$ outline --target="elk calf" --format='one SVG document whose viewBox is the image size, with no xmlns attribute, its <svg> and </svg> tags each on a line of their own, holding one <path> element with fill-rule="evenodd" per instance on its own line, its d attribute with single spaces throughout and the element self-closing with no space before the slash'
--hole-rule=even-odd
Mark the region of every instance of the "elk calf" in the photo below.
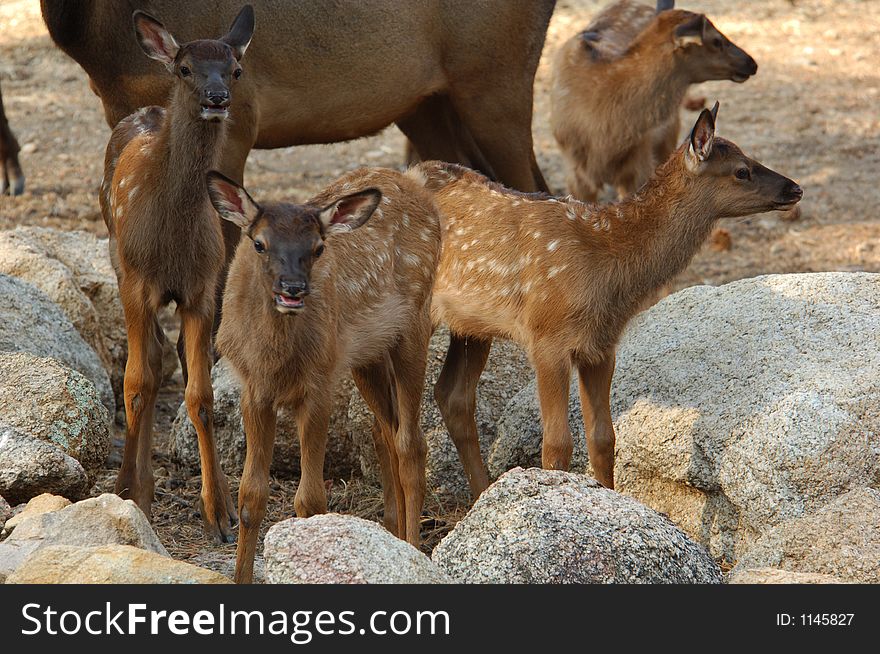
<svg viewBox="0 0 880 654">
<path fill-rule="evenodd" d="M 568 423 L 568 397 L 572 366 L 577 369 L 590 460 L 597 480 L 613 488 L 614 438 L 609 399 L 617 342 L 627 322 L 651 294 L 685 268 L 718 219 L 793 207 L 802 197 L 800 186 L 746 156 L 735 144 L 715 136 L 716 107 L 702 112 L 689 138 L 634 197 L 605 207 L 510 191 L 465 168 L 434 162 L 420 165 L 443 218 L 443 247 L 432 303 L 433 322 L 448 324 L 453 339 L 434 393 L 448 430 L 460 454 L 475 497 L 487 486 L 487 474 L 480 453 L 474 416 L 476 386 L 494 338 L 511 338 L 525 348 L 536 372 L 544 436 L 542 458 L 544 468 L 568 470 L 573 445 Z"/>
<path fill-rule="evenodd" d="M 118 494 L 132 498 L 149 517 L 154 488 L 151 454 L 154 404 L 162 374 L 162 343 L 166 340 L 157 318 L 159 309 L 174 300 L 181 318 L 180 350 L 186 384 L 185 404 L 198 436 L 202 473 L 201 514 L 207 533 L 219 540 L 232 541 L 237 517 L 225 476 L 220 468 L 213 435 L 213 394 L 210 376 L 215 295 L 225 254 L 219 219 L 209 202 L 203 176 L 216 165 L 224 140 L 231 99 L 230 88 L 243 72 L 239 64 L 254 31 L 254 12 L 248 5 L 238 15 L 229 33 L 220 40 L 200 40 L 180 45 L 158 21 L 142 12 L 135 12 L 133 18 L 138 39 L 146 55 L 161 62 L 175 78 L 169 108 L 147 107 L 120 122 L 114 130 L 105 157 L 105 171 L 100 198 L 102 213 L 110 235 L 110 248 L 126 319 L 128 355 L 124 381 L 125 408 L 128 428 L 122 465 L 115 485 Z"/>
<path fill-rule="evenodd" d="M 656 9 L 631 0 L 622 0 L 605 9 L 586 30 L 573 37 L 560 48 L 554 62 L 551 96 L 551 122 L 554 133 L 569 167 L 568 191 L 580 200 L 594 202 L 605 183 L 615 186 L 620 199 L 635 191 L 649 178 L 655 167 L 666 160 L 678 143 L 680 123 L 679 108 L 690 85 L 711 80 L 731 80 L 740 84 L 757 72 L 757 65 L 751 57 L 721 34 L 706 16 L 674 9 L 674 1 L 658 1 Z"/>
<path fill-rule="evenodd" d="M 384 170 L 360 170 L 347 175 L 305 205 L 277 204 L 256 205 L 246 191 L 218 173 L 209 174 L 209 193 L 220 216 L 238 225 L 248 238 L 239 245 L 228 277 L 217 344 L 243 380 L 242 411 L 248 447 L 239 495 L 240 528 L 235 579 L 241 583 L 251 582 L 259 526 L 266 512 L 277 408 L 287 406 L 296 417 L 301 443 L 301 481 L 295 497 L 296 515 L 304 517 L 327 511 L 323 479 L 324 455 L 335 384 L 348 369 L 375 417 L 373 436 L 380 461 L 385 498 L 385 527 L 418 546 L 425 485 L 426 444 L 418 420 L 431 329 L 430 299 L 440 248 L 439 216 L 421 177 Z"/>
</svg>

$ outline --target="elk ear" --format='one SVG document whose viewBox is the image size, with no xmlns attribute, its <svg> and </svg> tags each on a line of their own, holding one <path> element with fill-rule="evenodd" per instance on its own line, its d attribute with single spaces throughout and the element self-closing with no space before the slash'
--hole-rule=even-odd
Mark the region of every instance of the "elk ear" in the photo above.
<svg viewBox="0 0 880 654">
<path fill-rule="evenodd" d="M 382 198 L 382 194 L 378 189 L 372 188 L 343 198 L 323 209 L 320 214 L 320 220 L 326 232 L 330 234 L 340 231 L 350 231 L 362 226 L 373 214 L 377 208 Z"/>
<path fill-rule="evenodd" d="M 253 7 L 248 4 L 243 7 L 234 21 L 230 29 L 229 33 L 220 39 L 231 47 L 237 60 L 241 60 L 251 42 L 255 28 L 255 16 Z"/>
<path fill-rule="evenodd" d="M 712 117 L 715 124 L 717 124 L 717 117 L 720 105 L 720 102 L 716 101 L 716 102 L 711 110 Z"/>
<path fill-rule="evenodd" d="M 685 48 L 692 45 L 703 46 L 703 36 L 706 18 L 702 15 L 698 15 L 675 28 L 674 37 L 675 49 Z"/>
<path fill-rule="evenodd" d="M 210 171 L 207 175 L 207 184 L 208 192 L 211 202 L 221 218 L 237 225 L 244 230 L 248 228 L 259 215 L 260 209 L 244 188 L 223 175 L 215 171 Z"/>
<path fill-rule="evenodd" d="M 148 57 L 159 61 L 167 65 L 171 65 L 179 52 L 180 47 L 174 38 L 159 21 L 148 14 L 138 10 L 133 13 L 134 26 L 140 46 Z"/>
<path fill-rule="evenodd" d="M 704 108 L 700 115 L 691 134 L 687 154 L 687 161 L 690 169 L 694 172 L 698 172 L 711 155 L 714 143 L 715 131 L 715 120 L 712 112 Z M 718 104 L 712 110 L 717 112 Z"/>
<path fill-rule="evenodd" d="M 658 0 L 656 8 L 656 13 L 661 13 L 661 12 L 674 9 L 675 5 L 675 0 Z"/>
</svg>

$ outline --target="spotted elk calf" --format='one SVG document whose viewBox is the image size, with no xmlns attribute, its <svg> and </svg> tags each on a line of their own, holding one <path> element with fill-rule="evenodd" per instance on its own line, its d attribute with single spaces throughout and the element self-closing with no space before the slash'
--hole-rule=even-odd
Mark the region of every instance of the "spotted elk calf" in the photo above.
<svg viewBox="0 0 880 654">
<path fill-rule="evenodd" d="M 118 278 L 128 337 L 128 357 L 124 381 L 125 406 L 128 429 L 122 465 L 116 483 L 116 492 L 135 501 L 149 517 L 154 488 L 151 454 L 154 406 L 162 374 L 162 343 L 166 340 L 157 318 L 160 308 L 174 301 L 182 321 L 179 348 L 186 381 L 185 404 L 197 432 L 202 471 L 201 514 L 207 533 L 218 540 L 232 542 L 237 517 L 225 476 L 220 468 L 213 433 L 213 394 L 210 376 L 215 295 L 225 254 L 220 224 L 204 186 L 204 175 L 217 165 L 226 132 L 231 102 L 231 88 L 243 73 L 240 63 L 254 32 L 254 12 L 250 6 L 243 7 L 227 35 L 217 40 L 201 40 L 181 44 L 155 19 L 138 10 L 132 15 L 138 40 L 147 56 L 162 63 L 174 80 L 168 111 L 156 106 L 144 108 L 120 122 L 114 130 L 106 152 L 104 180 L 100 197 L 102 213 L 110 234 L 110 253 Z"/>
<path fill-rule="evenodd" d="M 214 172 L 208 181 L 211 198 L 221 217 L 241 227 L 245 235 L 232 262 L 224 296 L 223 315 L 217 342 L 220 351 L 231 363 L 243 381 L 242 412 L 248 447 L 239 495 L 240 528 L 235 579 L 243 584 L 251 581 L 259 526 L 266 512 L 277 409 L 284 405 L 295 416 L 301 443 L 301 481 L 295 497 L 296 514 L 302 518 L 327 511 L 323 478 L 324 456 L 335 385 L 348 369 L 375 417 L 373 435 L 380 463 L 385 497 L 385 523 L 390 531 L 418 546 L 425 485 L 426 444 L 418 422 L 431 328 L 430 300 L 440 248 L 439 215 L 422 178 L 385 170 L 360 170 L 347 175 L 306 204 L 256 204 L 242 187 Z"/>
<path fill-rule="evenodd" d="M 416 168 L 426 175 L 443 218 L 443 248 L 431 305 L 434 322 L 447 324 L 453 337 L 434 395 L 463 463 L 475 497 L 487 486 L 487 474 L 480 453 L 474 416 L 476 386 L 494 338 L 510 338 L 525 347 L 536 372 L 544 436 L 542 458 L 544 468 L 568 470 L 573 445 L 568 422 L 568 396 L 572 367 L 577 368 L 590 462 L 597 480 L 613 488 L 614 437 L 609 400 L 617 342 L 625 326 L 646 299 L 685 268 L 718 219 L 792 207 L 803 197 L 799 185 L 748 157 L 732 142 L 715 137 L 716 107 L 702 112 L 687 142 L 677 149 L 640 191 L 623 202 L 605 207 L 510 191 L 469 170 L 449 164 L 427 163 Z"/>
<path fill-rule="evenodd" d="M 741 84 L 757 72 L 757 65 L 752 57 L 734 44 L 703 15 L 674 9 L 674 0 L 660 0 L 655 8 L 633 0 L 621 0 L 606 8 L 586 29 L 563 44 L 555 58 L 551 91 L 551 125 L 570 169 L 568 190 L 579 199 L 593 202 L 606 182 L 616 187 L 620 199 L 641 187 L 658 165 L 666 160 L 679 143 L 680 118 L 679 108 L 691 84 L 712 80 L 730 80 Z"/>
</svg>

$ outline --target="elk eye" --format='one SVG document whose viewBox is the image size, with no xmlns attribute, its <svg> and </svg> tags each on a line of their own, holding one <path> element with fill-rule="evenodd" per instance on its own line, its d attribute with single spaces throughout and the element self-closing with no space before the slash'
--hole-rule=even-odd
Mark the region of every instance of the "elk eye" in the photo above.
<svg viewBox="0 0 880 654">
<path fill-rule="evenodd" d="M 241 78 L 242 74 L 242 70 L 241 68 L 237 68 L 233 73 L 233 77 L 237 80 Z"/>
<path fill-rule="evenodd" d="M 316 258 L 321 256 L 325 250 L 325 246 L 322 244 L 318 246 L 318 247 L 315 251 L 314 255 Z"/>
<path fill-rule="evenodd" d="M 256 252 L 261 254 L 265 252 L 265 247 L 262 241 L 257 240 L 255 241 L 254 242 L 254 247 L 256 251 Z"/>
<path fill-rule="evenodd" d="M 192 73 L 193 72 L 189 68 L 185 66 L 181 66 L 180 69 L 180 74 L 184 77 L 189 77 Z"/>
<path fill-rule="evenodd" d="M 714 47 L 719 49 L 721 48 L 723 44 L 721 39 L 719 38 L 715 38 L 713 42 Z"/>
<path fill-rule="evenodd" d="M 735 173 L 735 177 L 740 180 L 749 180 L 751 177 L 750 171 L 746 168 L 739 168 Z"/>
</svg>

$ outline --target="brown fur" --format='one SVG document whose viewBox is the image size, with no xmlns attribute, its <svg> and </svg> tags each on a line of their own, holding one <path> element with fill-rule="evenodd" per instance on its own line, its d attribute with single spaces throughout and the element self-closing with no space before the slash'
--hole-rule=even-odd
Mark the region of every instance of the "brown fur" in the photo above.
<svg viewBox="0 0 880 654">
<path fill-rule="evenodd" d="M 222 161 L 222 172 L 240 183 L 249 150 L 341 141 L 373 134 L 395 122 L 403 129 L 422 158 L 450 159 L 483 166 L 485 172 L 513 187 L 528 190 L 547 189 L 534 157 L 531 131 L 534 78 L 555 0 L 509 0 L 491 3 L 336 0 L 284 2 L 253 0 L 259 24 L 235 106 L 236 117 Z M 145 60 L 129 36 L 132 9 L 145 7 L 185 41 L 212 35 L 226 27 L 222 22 L 240 8 L 241 0 L 173 2 L 169 0 L 41 0 L 43 16 L 53 40 L 88 72 L 111 127 L 141 106 L 165 103 L 170 83 L 155 64 Z M 234 249 L 236 230 L 227 230 L 229 253 Z"/>
<path fill-rule="evenodd" d="M 2 96 L 0 91 L 0 171 L 2 175 L 0 179 L 0 196 L 7 194 L 16 195 L 23 193 L 25 185 L 25 177 L 18 160 L 18 155 L 20 150 L 19 145 L 9 126 L 5 113 Z"/>
<path fill-rule="evenodd" d="M 236 582 L 250 582 L 259 525 L 265 515 L 276 408 L 288 406 L 298 417 L 302 447 L 302 478 L 294 501 L 298 517 L 326 511 L 323 471 L 324 450 L 334 386 L 342 375 L 352 369 L 358 387 L 376 417 L 374 436 L 383 473 L 386 527 L 418 546 L 420 514 L 424 495 L 425 442 L 419 426 L 419 410 L 430 332 L 430 296 L 440 249 L 439 219 L 433 200 L 418 177 L 379 169 L 350 172 L 304 206 L 268 204 L 246 230 L 253 241 L 243 238 L 231 266 L 224 299 L 224 315 L 218 335 L 218 347 L 243 380 L 243 413 L 248 446 L 239 502 L 241 517 Z M 310 293 L 305 299 L 305 307 L 297 316 L 280 314 L 273 299 L 273 276 L 263 254 L 256 253 L 255 244 L 269 249 L 298 243 L 311 253 L 326 241 L 314 216 L 342 196 L 369 188 L 379 189 L 383 198 L 371 219 L 351 233 L 330 234 L 321 257 L 310 261 Z"/>
<path fill-rule="evenodd" d="M 416 168 L 427 176 L 443 218 L 443 247 L 432 303 L 433 322 L 447 324 L 454 337 L 434 394 L 463 462 L 475 496 L 487 485 L 487 475 L 479 453 L 474 415 L 476 385 L 494 338 L 510 338 L 525 348 L 536 371 L 544 432 L 543 465 L 548 468 L 568 469 L 572 447 L 567 415 L 569 385 L 572 365 L 580 375 L 582 403 L 591 462 L 598 481 L 613 488 L 614 435 L 610 416 L 609 395 L 617 342 L 627 322 L 656 290 L 685 268 L 718 219 L 771 210 L 800 199 L 800 191 L 791 181 L 745 157 L 733 143 L 707 136 L 711 114 L 704 110 L 695 133 L 705 136 L 712 152 L 706 162 L 696 160 L 692 145 L 681 146 L 639 193 L 618 204 L 602 207 L 570 199 L 531 197 L 501 189 L 478 174 L 450 164 L 425 163 Z M 750 169 L 753 181 L 736 180 L 736 170 Z"/>
<path fill-rule="evenodd" d="M 154 404 L 162 375 L 162 346 L 166 339 L 157 318 L 160 309 L 174 300 L 181 318 L 179 349 L 186 387 L 185 404 L 198 436 L 202 470 L 201 514 L 207 533 L 218 540 L 232 541 L 237 518 L 227 482 L 220 467 L 213 434 L 213 394 L 210 376 L 215 297 L 224 259 L 224 243 L 219 221 L 209 201 L 204 182 L 205 174 L 218 163 L 226 132 L 226 121 L 207 121 L 202 118 L 204 92 L 182 81 L 179 66 L 229 71 L 236 66 L 231 47 L 218 41 L 200 41 L 182 45 L 174 63 L 177 82 L 172 88 L 168 111 L 158 107 L 146 107 L 118 123 L 107 147 L 100 199 L 102 214 L 110 235 L 110 253 L 117 276 L 126 320 L 128 352 L 124 383 L 125 408 L 128 428 L 122 465 L 116 483 L 117 493 L 134 500 L 149 517 L 154 490 L 151 454 Z"/>
<path fill-rule="evenodd" d="M 757 69 L 753 59 L 723 36 L 705 16 L 682 10 L 670 10 L 656 13 L 654 8 L 632 0 L 621 0 L 605 9 L 585 31 L 574 36 L 561 47 L 554 61 L 551 95 L 551 123 L 570 170 L 568 191 L 584 201 L 595 201 L 604 183 L 612 184 L 621 199 L 639 188 L 678 145 L 680 123 L 679 108 L 690 85 L 708 80 L 731 79 L 742 81 Z M 694 26 L 688 35 L 677 36 L 675 32 Z"/>
</svg>

